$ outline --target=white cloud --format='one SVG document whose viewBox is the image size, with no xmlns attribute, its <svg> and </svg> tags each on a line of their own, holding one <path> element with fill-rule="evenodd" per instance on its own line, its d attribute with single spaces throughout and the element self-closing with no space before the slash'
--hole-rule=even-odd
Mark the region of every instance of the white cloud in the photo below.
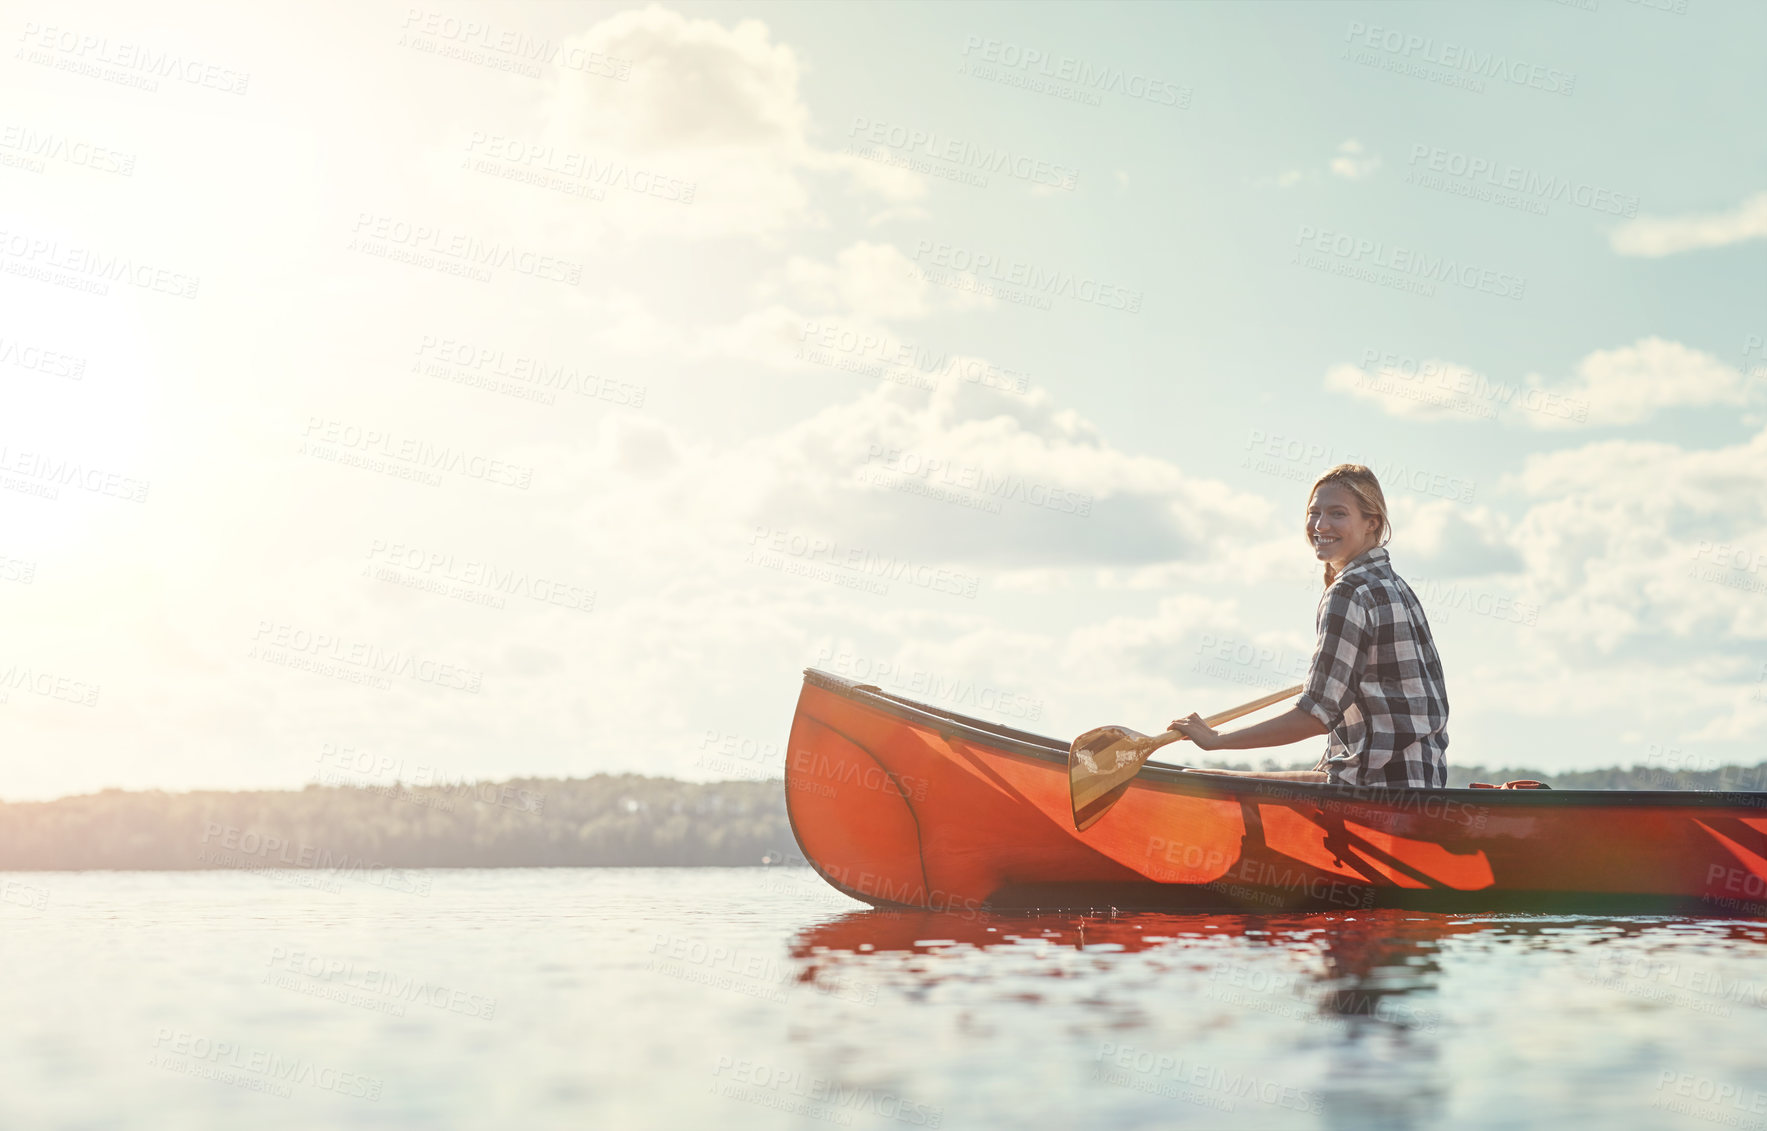
<svg viewBox="0 0 1767 1131">
<path fill-rule="evenodd" d="M 1381 163 L 1380 156 L 1366 153 L 1361 143 L 1355 139 L 1347 139 L 1338 146 L 1337 155 L 1330 162 L 1329 169 L 1333 175 L 1351 180 L 1361 180 L 1371 176 Z"/>
<path fill-rule="evenodd" d="M 1591 352 L 1577 363 L 1573 378 L 1554 383 L 1534 373 L 1527 376 L 1527 389 L 1518 393 L 1509 406 L 1509 415 L 1539 429 L 1555 429 L 1640 423 L 1661 409 L 1743 404 L 1754 391 L 1743 373 L 1709 354 L 1653 335 L 1626 347 Z"/>
<path fill-rule="evenodd" d="M 1545 431 L 1640 423 L 1661 410 L 1680 407 L 1739 406 L 1758 396 L 1761 389 L 1736 368 L 1701 350 L 1653 336 L 1620 348 L 1594 351 L 1577 362 L 1572 377 L 1554 380 L 1532 372 L 1520 383 L 1492 378 L 1466 366 L 1440 358 L 1385 363 L 1372 370 L 1346 363 L 1331 366 L 1323 376 L 1325 389 L 1375 404 L 1392 417 L 1421 420 L 1503 420 Z"/>
<path fill-rule="evenodd" d="M 654 4 L 617 13 L 563 44 L 632 61 L 629 81 L 585 83 L 575 89 L 594 93 L 594 102 L 608 110 L 591 118 L 600 133 L 636 152 L 725 147 L 750 149 L 799 145 L 808 124 L 809 112 L 798 97 L 799 64 L 792 48 L 772 42 L 767 26 L 758 20 L 742 20 L 731 29 L 712 20 L 692 19 Z"/>
<path fill-rule="evenodd" d="M 1472 393 L 1488 387 L 1490 382 L 1469 368 L 1438 358 L 1429 358 L 1412 365 L 1380 367 L 1373 372 L 1347 362 L 1330 367 L 1324 376 L 1324 388 L 1376 404 L 1388 415 L 1406 419 L 1427 420 L 1489 419 L 1497 414 L 1491 402 Z"/>
<path fill-rule="evenodd" d="M 868 216 L 864 221 L 867 227 L 879 227 L 887 223 L 898 221 L 918 221 L 928 219 L 931 213 L 924 208 L 914 205 L 902 204 L 884 208 Z"/>
<path fill-rule="evenodd" d="M 1284 189 L 1288 189 L 1309 179 L 1316 179 L 1316 175 L 1304 173 L 1298 169 L 1288 169 L 1274 176 L 1262 176 L 1253 179 L 1251 183 L 1255 188 L 1267 188 L 1274 187 Z"/>
<path fill-rule="evenodd" d="M 1033 594 L 1047 594 L 1075 590 L 1077 583 L 1073 570 L 1054 568 L 1032 568 L 1019 570 L 1004 570 L 994 576 L 993 588 L 1005 591 Z"/>
<path fill-rule="evenodd" d="M 1020 395 L 947 379 L 934 391 L 882 384 L 852 401 L 834 405 L 788 429 L 745 446 L 741 462 L 756 469 L 760 492 L 755 521 L 820 530 L 852 541 L 894 546 L 911 555 L 1018 569 L 1076 564 L 1127 564 L 1194 557 L 1224 539 L 1259 529 L 1269 511 L 1266 501 L 1184 472 L 1164 459 L 1129 454 L 1107 444 L 1088 421 L 1058 407 L 1039 389 Z"/>
<path fill-rule="evenodd" d="M 1660 257 L 1686 251 L 1722 246 L 1767 237 L 1767 191 L 1748 198 L 1730 210 L 1675 217 L 1639 217 L 1617 227 L 1610 235 L 1610 244 L 1616 253 L 1629 256 Z"/>
<path fill-rule="evenodd" d="M 1323 169 L 1332 176 L 1353 181 L 1369 178 L 1381 166 L 1381 157 L 1367 152 L 1357 139 L 1347 139 L 1337 145 L 1335 154 Z M 1321 179 L 1321 171 L 1317 168 L 1289 168 L 1273 176 L 1260 176 L 1251 181 L 1254 187 L 1288 189 L 1305 182 L 1315 182 Z"/>
<path fill-rule="evenodd" d="M 1767 672 L 1757 676 L 1752 687 L 1745 680 L 1723 688 L 1728 694 L 1728 702 L 1713 712 L 1706 724 L 1688 736 L 1688 741 L 1743 742 L 1758 744 L 1762 733 L 1767 732 Z"/>
<path fill-rule="evenodd" d="M 1657 634 L 1699 642 L 1708 652 L 1725 640 L 1767 640 L 1767 498 L 1761 489 L 1762 469 L 1767 466 L 1767 430 L 1744 443 L 1712 450 L 1688 450 L 1669 443 L 1616 440 L 1530 457 L 1521 471 L 1504 482 L 1534 502 L 1515 524 L 1512 542 L 1527 565 L 1527 581 L 1542 608 L 1541 623 L 1563 642 L 1588 644 L 1604 654 Z"/>
<path fill-rule="evenodd" d="M 800 305 L 817 312 L 842 312 L 852 317 L 870 320 L 910 319 L 922 317 L 930 312 L 929 293 L 932 289 L 909 258 L 893 244 L 859 241 L 839 251 L 831 265 L 802 256 L 790 257 L 782 273 L 785 287 Z M 948 304 L 950 297 L 961 298 L 965 293 L 939 287 L 936 294 Z"/>
<path fill-rule="evenodd" d="M 1392 548 L 1394 559 L 1433 577 L 1464 577 L 1521 570 L 1523 560 L 1511 542 L 1511 524 L 1503 515 L 1484 505 L 1468 506 L 1443 499 L 1417 499 L 1407 494 L 1388 499 L 1394 533 Z"/>
<path fill-rule="evenodd" d="M 1111 667 L 1155 673 L 1168 680 L 1212 658 L 1232 662 L 1235 647 L 1272 653 L 1309 653 L 1312 643 L 1311 626 L 1277 631 L 1246 629 L 1246 619 L 1233 600 L 1213 600 L 1190 594 L 1173 594 L 1161 598 L 1149 612 L 1115 617 L 1074 630 L 1067 642 L 1069 654 L 1083 659 L 1087 666 L 1103 669 Z"/>
<path fill-rule="evenodd" d="M 766 24 L 750 18 L 728 27 L 712 19 L 693 19 L 654 4 L 618 13 L 567 39 L 560 46 L 632 61 L 626 81 L 566 71 L 553 76 L 543 112 L 542 138 L 562 150 L 629 162 L 631 168 L 695 184 L 692 205 L 661 209 L 638 193 L 609 193 L 597 214 L 615 213 L 624 232 L 654 236 L 755 235 L 789 226 L 823 226 L 827 221 L 811 207 L 808 175 L 839 173 L 863 192 L 901 205 L 924 197 L 926 185 L 909 172 L 819 147 L 811 141 L 811 116 L 800 90 L 801 65 L 793 48 L 773 40 Z"/>
</svg>

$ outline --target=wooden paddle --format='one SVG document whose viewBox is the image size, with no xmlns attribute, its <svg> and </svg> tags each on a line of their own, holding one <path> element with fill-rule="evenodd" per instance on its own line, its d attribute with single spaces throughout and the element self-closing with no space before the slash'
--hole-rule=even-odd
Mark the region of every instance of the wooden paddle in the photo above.
<svg viewBox="0 0 1767 1131">
<path fill-rule="evenodd" d="M 1187 737 L 1174 729 L 1154 738 L 1122 726 L 1105 726 L 1085 732 L 1071 743 L 1069 758 L 1070 795 L 1076 831 L 1085 831 L 1117 801 L 1154 750 Z M 1299 694 L 1304 685 L 1295 685 L 1206 718 L 1204 722 L 1212 728 Z"/>
</svg>

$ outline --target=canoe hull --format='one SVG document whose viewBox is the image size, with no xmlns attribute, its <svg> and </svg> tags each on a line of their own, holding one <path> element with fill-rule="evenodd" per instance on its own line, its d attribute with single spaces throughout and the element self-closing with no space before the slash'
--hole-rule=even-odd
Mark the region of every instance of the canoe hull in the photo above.
<svg viewBox="0 0 1767 1131">
<path fill-rule="evenodd" d="M 788 745 L 785 785 L 792 828 L 806 860 L 835 888 L 875 906 L 958 912 L 1111 908 L 1178 911 L 1349 911 L 1388 907 L 1433 911 L 1519 911 L 1767 917 L 1767 793 L 1601 791 L 1367 790 L 1186 772 L 1150 764 L 1103 819 L 1082 834 L 1073 828 L 1066 764 L 1066 743 L 960 715 L 810 669 L 806 672 Z"/>
</svg>

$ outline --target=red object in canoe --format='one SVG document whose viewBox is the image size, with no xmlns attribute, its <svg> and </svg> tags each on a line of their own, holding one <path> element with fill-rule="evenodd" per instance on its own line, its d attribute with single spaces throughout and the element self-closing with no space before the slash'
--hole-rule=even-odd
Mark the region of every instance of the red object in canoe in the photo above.
<svg viewBox="0 0 1767 1131">
<path fill-rule="evenodd" d="M 1714 917 L 1767 916 L 1767 793 L 1597 790 L 1365 789 L 1211 775 L 1148 763 L 1109 813 L 1084 833 L 1073 830 L 1065 742 L 975 719 L 808 669 L 788 741 L 785 784 L 791 827 L 806 858 L 833 887 L 872 905 L 954 911 L 1098 908 L 1255 911 L 1399 908 L 1435 911 L 1527 911 L 1682 914 Z"/>
</svg>

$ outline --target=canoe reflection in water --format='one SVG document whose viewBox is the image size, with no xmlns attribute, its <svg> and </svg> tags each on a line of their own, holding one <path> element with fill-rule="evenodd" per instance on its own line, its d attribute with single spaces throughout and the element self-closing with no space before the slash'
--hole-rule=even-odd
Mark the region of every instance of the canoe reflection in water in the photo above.
<svg viewBox="0 0 1767 1131">
<path fill-rule="evenodd" d="M 1056 947 L 1092 955 L 1107 963 L 1109 954 L 1156 952 L 1151 969 L 1166 973 L 1169 963 L 1204 975 L 1213 988 L 1209 999 L 1289 1016 L 1364 1017 L 1399 1028 L 1434 1028 L 1435 1014 L 1404 999 L 1433 992 L 1438 968 L 1435 958 L 1442 938 L 1479 932 L 1531 933 L 1524 923 L 1375 911 L 1360 919 L 1308 916 L 1141 913 L 1115 916 L 1054 915 L 958 915 L 929 912 L 860 911 L 800 931 L 791 946 L 801 980 L 814 980 L 824 971 L 847 975 L 849 966 L 872 964 L 906 972 L 924 986 L 968 974 L 964 967 L 931 961 L 894 961 L 904 956 L 930 960 L 976 950 L 1014 948 L 1030 956 Z M 1262 950 L 1280 961 L 1239 961 L 1248 950 Z M 1235 940 L 1231 950 L 1220 940 Z"/>
<path fill-rule="evenodd" d="M 790 952 L 799 982 L 879 987 L 888 1019 L 891 1003 L 911 1005 L 905 1040 L 928 1040 L 931 1019 L 956 1008 L 962 1048 L 940 1045 L 941 1054 L 975 1059 L 978 1073 L 997 1068 L 1001 1056 L 1015 1056 L 1057 1095 L 1116 1084 L 1145 1094 L 1188 1121 L 1200 1118 L 1189 1104 L 1237 1114 L 1222 1125 L 1287 1126 L 1310 1121 L 1343 1128 L 1428 1125 L 1443 1118 L 1472 1043 L 1484 1064 L 1477 1076 L 1502 1079 L 1505 1059 L 1526 1052 L 1480 1042 L 1495 1023 L 1528 1026 L 1524 1011 L 1610 1010 L 1616 1018 L 1673 1007 L 1747 1019 L 1767 1015 L 1767 977 L 1759 974 L 1767 927 L 1750 922 L 1634 917 L 1457 915 L 1381 910 L 1334 915 L 1183 913 L 1005 915 L 866 910 L 823 921 L 794 935 Z M 854 1036 L 853 1015 L 807 1013 L 795 1019 L 796 1037 L 832 1057 L 874 1058 L 876 1045 Z M 1622 1087 L 1640 1107 L 1665 1097 L 1657 1073 L 1635 1066 Z M 1521 1085 L 1504 1103 L 1527 1107 Z"/>
</svg>

